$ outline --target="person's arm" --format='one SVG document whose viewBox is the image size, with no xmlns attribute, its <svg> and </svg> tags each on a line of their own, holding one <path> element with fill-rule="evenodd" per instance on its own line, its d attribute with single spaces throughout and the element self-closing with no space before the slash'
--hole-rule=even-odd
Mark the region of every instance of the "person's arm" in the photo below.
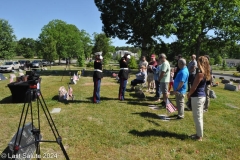
<svg viewBox="0 0 240 160">
<path fill-rule="evenodd" d="M 181 81 L 178 86 L 176 90 L 175 89 L 174 94 L 177 94 L 180 89 L 181 89 L 184 84 L 184 83 L 185 82 Z"/>
<path fill-rule="evenodd" d="M 195 78 L 192 86 L 187 96 L 189 99 L 190 97 L 195 91 L 200 82 L 204 77 L 203 73 L 198 73 Z"/>
<path fill-rule="evenodd" d="M 162 70 L 159 78 L 159 81 L 161 81 L 161 80 L 164 76 L 166 72 L 163 71 Z"/>
<path fill-rule="evenodd" d="M 165 64 L 162 64 L 161 69 L 160 71 L 159 69 L 160 76 L 159 77 L 159 81 L 161 81 L 161 80 L 164 76 L 166 72 L 166 68 Z"/>
</svg>

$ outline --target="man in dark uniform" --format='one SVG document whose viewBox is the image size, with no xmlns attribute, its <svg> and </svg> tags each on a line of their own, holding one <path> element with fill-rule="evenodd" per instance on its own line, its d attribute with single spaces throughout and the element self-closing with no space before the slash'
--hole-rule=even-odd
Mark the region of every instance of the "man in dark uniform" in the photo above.
<svg viewBox="0 0 240 160">
<path fill-rule="evenodd" d="M 119 97 L 118 95 L 119 100 L 123 101 L 124 100 L 124 96 L 126 88 L 128 78 L 129 74 L 128 62 L 131 57 L 129 54 L 125 54 L 121 59 L 119 62 L 120 66 L 120 70 L 118 74 L 118 75 L 120 82 L 119 93 Z"/>
<path fill-rule="evenodd" d="M 100 91 L 101 79 L 103 78 L 102 67 L 102 61 L 103 57 L 102 56 L 102 52 L 99 52 L 95 53 L 94 69 L 93 78 L 94 85 L 93 98 L 93 103 L 100 103 Z"/>
</svg>

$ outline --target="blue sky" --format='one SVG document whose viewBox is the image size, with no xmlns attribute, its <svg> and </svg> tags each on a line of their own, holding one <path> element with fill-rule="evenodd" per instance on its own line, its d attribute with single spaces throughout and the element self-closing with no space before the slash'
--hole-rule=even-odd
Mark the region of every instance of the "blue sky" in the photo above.
<svg viewBox="0 0 240 160">
<path fill-rule="evenodd" d="M 13 27 L 15 35 L 16 35 L 18 40 L 24 37 L 29 38 L 37 39 L 41 32 L 41 28 L 45 25 L 50 21 L 54 19 L 59 19 L 64 21 L 70 24 L 76 25 L 80 30 L 84 29 L 88 33 L 91 35 L 95 32 L 100 34 L 102 31 L 102 23 L 100 19 L 100 13 L 94 3 L 94 0 L 34 0 L 2 0 L 0 6 L 0 18 L 3 19 L 8 20 L 9 24 Z M 116 38 L 112 40 L 114 46 L 127 46 L 126 41 L 120 40 Z M 170 38 L 169 41 L 173 41 Z"/>
</svg>

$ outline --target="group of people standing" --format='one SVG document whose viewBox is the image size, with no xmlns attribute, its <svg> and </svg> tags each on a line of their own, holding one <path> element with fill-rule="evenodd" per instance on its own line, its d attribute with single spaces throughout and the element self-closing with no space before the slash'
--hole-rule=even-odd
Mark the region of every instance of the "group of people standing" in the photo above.
<svg viewBox="0 0 240 160">
<path fill-rule="evenodd" d="M 209 102 L 209 96 L 210 86 L 212 78 L 211 73 L 211 67 L 209 63 L 209 56 L 200 56 L 196 61 L 196 55 L 191 55 L 191 61 L 187 64 L 186 60 L 180 55 L 176 56 L 177 63 L 175 68 L 171 68 L 166 56 L 164 53 L 161 53 L 156 60 L 155 55 L 151 55 L 151 59 L 150 62 L 147 62 L 146 57 L 143 56 L 139 64 L 139 73 L 136 74 L 136 79 L 131 81 L 132 90 L 138 84 L 142 84 L 147 82 L 148 89 L 146 90 L 148 91 L 156 89 L 156 102 L 161 102 L 160 98 L 162 94 L 163 99 L 162 103 L 166 103 L 171 89 L 173 86 L 173 93 L 175 96 L 176 104 L 178 111 L 177 119 L 183 119 L 184 117 L 185 100 L 184 99 L 187 92 L 187 97 L 191 105 L 194 121 L 196 129 L 196 134 L 190 136 L 197 140 L 201 141 L 203 136 L 203 112 L 208 110 Z M 119 62 L 120 68 L 118 75 L 120 84 L 119 89 L 118 99 L 122 101 L 125 99 L 125 92 L 127 83 L 129 76 L 129 72 L 128 63 L 130 58 L 130 54 L 125 54 Z M 96 57 L 94 63 L 94 71 L 93 78 L 94 84 L 93 103 L 100 103 L 100 85 L 102 76 L 102 65 L 101 61 L 103 57 L 101 56 L 101 52 L 95 53 Z"/>
</svg>

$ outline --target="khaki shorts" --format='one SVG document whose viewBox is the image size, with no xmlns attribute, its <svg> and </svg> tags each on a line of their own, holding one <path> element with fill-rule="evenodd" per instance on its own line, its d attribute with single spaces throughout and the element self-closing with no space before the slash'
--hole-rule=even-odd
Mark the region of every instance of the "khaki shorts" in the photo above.
<svg viewBox="0 0 240 160">
<path fill-rule="evenodd" d="M 168 93 L 169 82 L 160 82 L 160 88 L 163 94 L 164 93 Z"/>
<path fill-rule="evenodd" d="M 147 78 L 147 82 L 149 82 L 149 83 L 154 81 L 154 74 L 152 73 L 148 73 Z"/>
</svg>

